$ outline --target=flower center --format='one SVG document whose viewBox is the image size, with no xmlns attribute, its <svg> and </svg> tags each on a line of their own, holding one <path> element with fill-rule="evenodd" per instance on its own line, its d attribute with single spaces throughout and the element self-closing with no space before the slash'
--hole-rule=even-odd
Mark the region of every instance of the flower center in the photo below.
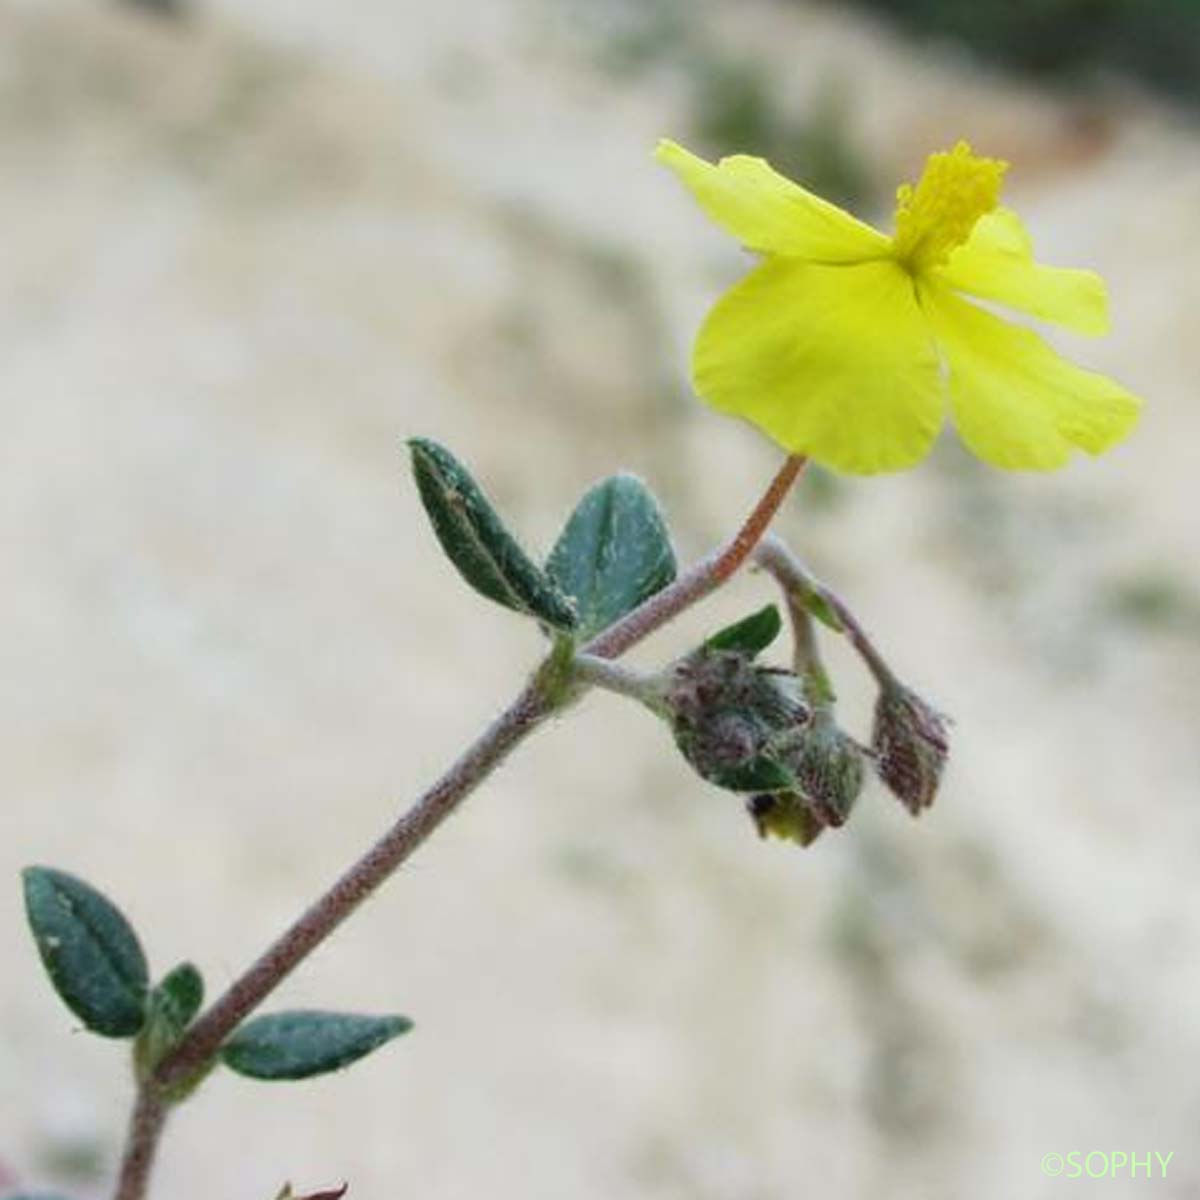
<svg viewBox="0 0 1200 1200">
<path fill-rule="evenodd" d="M 961 141 L 951 150 L 930 155 L 916 188 L 906 183 L 898 189 L 893 249 L 897 259 L 911 272 L 916 273 L 945 263 L 954 249 L 966 241 L 978 219 L 996 208 L 1008 162 L 976 156 L 967 142 Z"/>
</svg>

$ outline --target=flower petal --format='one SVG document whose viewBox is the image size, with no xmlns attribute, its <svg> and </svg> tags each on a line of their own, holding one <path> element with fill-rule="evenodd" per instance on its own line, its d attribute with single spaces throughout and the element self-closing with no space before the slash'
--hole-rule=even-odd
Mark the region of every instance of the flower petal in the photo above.
<svg viewBox="0 0 1200 1200">
<path fill-rule="evenodd" d="M 950 402 L 956 428 L 969 448 L 982 459 L 1002 468 L 1048 470 L 1064 465 L 1074 447 L 1098 455 L 1123 438 L 1135 423 L 1142 402 L 1105 376 L 1083 370 L 1064 359 L 1029 329 L 1008 323 L 944 288 L 925 283 L 920 288 L 920 303 L 929 318 L 940 351 L 949 369 Z"/>
<path fill-rule="evenodd" d="M 1109 324 L 1106 287 L 1100 276 L 1090 271 L 1047 267 L 1034 261 L 1031 241 L 1018 216 L 1010 210 L 998 209 L 978 220 L 968 241 L 953 252 L 947 264 L 930 272 L 933 278 L 950 287 L 1088 335 L 1106 333 Z"/>
<path fill-rule="evenodd" d="M 720 299 L 701 328 L 694 351 L 693 374 L 697 392 L 715 408 L 750 419 L 786 449 L 848 473 L 865 474 L 906 468 L 920 460 L 927 452 L 943 420 L 945 405 L 941 367 L 930 332 L 917 303 L 911 278 L 892 260 L 836 267 L 771 257 Z"/>
<path fill-rule="evenodd" d="M 827 263 L 852 263 L 888 255 L 892 240 L 866 224 L 775 172 L 764 159 L 743 155 L 724 158 L 715 166 L 666 139 L 657 146 L 656 159 L 671 168 L 691 191 L 707 215 L 752 250 Z"/>
</svg>

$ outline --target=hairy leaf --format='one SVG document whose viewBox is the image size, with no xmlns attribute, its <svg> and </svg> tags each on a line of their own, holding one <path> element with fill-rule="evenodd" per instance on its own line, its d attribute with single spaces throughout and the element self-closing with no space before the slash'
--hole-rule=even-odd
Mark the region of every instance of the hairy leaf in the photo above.
<svg viewBox="0 0 1200 1200">
<path fill-rule="evenodd" d="M 238 1073 L 261 1080 L 299 1080 L 345 1067 L 412 1028 L 412 1022 L 401 1016 L 371 1016 L 304 1010 L 272 1014 L 252 1019 L 237 1029 L 221 1048 L 221 1061 Z"/>
<path fill-rule="evenodd" d="M 570 630 L 577 624 L 573 605 L 523 551 L 466 468 L 445 448 L 430 440 L 416 438 L 409 441 L 413 469 L 420 496 L 442 549 L 466 582 L 484 596 L 512 610 L 531 616 L 557 629 Z"/>
<path fill-rule="evenodd" d="M 574 598 L 578 621 L 578 636 L 586 639 L 607 627 L 674 580 L 677 568 L 666 525 L 657 501 L 641 481 L 629 474 L 619 474 L 599 482 L 585 494 L 569 518 L 547 562 L 547 575 L 563 592 Z"/>
<path fill-rule="evenodd" d="M 23 873 L 26 912 L 43 963 L 57 994 L 90 1031 L 109 1037 L 126 1038 L 135 1036 L 143 1026 L 148 992 L 148 967 L 135 933 L 119 910 L 93 887 L 68 873 L 45 867 L 28 867 Z"/>
</svg>

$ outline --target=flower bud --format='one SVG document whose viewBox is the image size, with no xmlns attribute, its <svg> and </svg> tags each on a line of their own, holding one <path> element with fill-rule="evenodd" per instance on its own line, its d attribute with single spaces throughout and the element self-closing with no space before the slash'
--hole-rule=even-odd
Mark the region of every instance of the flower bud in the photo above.
<svg viewBox="0 0 1200 1200">
<path fill-rule="evenodd" d="M 691 765 L 704 779 L 728 790 L 758 792 L 787 789 L 794 781 L 780 763 L 781 751 L 809 721 L 811 712 L 800 696 L 799 681 L 788 672 L 754 666 L 750 656 L 741 651 L 718 649 L 706 645 L 681 659 L 670 672 L 664 698 L 678 747 Z"/>
<path fill-rule="evenodd" d="M 865 777 L 864 752 L 856 742 L 837 726 L 830 709 L 822 708 L 816 711 L 810 724 L 794 742 L 782 759 L 784 765 L 795 778 L 800 799 L 821 826 L 840 826 L 846 821 L 862 789 Z"/>
<path fill-rule="evenodd" d="M 837 726 L 830 701 L 815 701 L 813 683 L 789 671 L 755 666 L 756 644 L 715 644 L 712 640 L 677 662 L 667 674 L 662 703 L 672 725 L 677 744 L 690 765 L 706 780 L 727 790 L 751 794 L 746 806 L 761 837 L 775 836 L 809 846 L 826 827 L 844 825 L 864 784 L 866 751 Z"/>
<path fill-rule="evenodd" d="M 872 745 L 876 760 L 876 769 L 882 780 L 915 817 L 933 802 L 949 752 L 947 719 L 908 688 L 895 684 L 883 687 L 876 704 Z"/>
</svg>

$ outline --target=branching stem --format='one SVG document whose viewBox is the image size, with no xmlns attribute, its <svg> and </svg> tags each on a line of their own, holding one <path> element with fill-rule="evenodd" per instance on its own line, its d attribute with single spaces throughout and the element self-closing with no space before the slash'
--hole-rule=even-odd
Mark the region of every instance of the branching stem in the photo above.
<svg viewBox="0 0 1200 1200">
<path fill-rule="evenodd" d="M 843 627 L 847 638 L 881 687 L 896 685 L 897 681 L 893 672 L 848 606 L 837 594 L 817 580 L 806 568 L 797 556 L 777 537 L 769 535 L 761 540 L 754 553 L 755 562 L 775 578 L 787 597 L 794 616 L 805 595 L 817 595 L 834 614 Z M 797 639 L 800 645 L 802 634 Z"/>
<path fill-rule="evenodd" d="M 656 712 L 662 712 L 662 696 L 658 678 L 622 666 L 610 660 L 587 654 L 579 654 L 574 661 L 575 678 L 583 683 L 619 694 L 635 700 Z"/>
<path fill-rule="evenodd" d="M 551 716 L 556 706 L 536 675 L 512 703 L 382 837 L 288 928 L 197 1020 L 174 1051 L 164 1059 L 139 1094 L 123 1158 L 115 1200 L 144 1200 L 149 1174 L 168 1109 L 160 1095 L 198 1073 L 211 1062 L 225 1039 L 292 971 L 372 894 L 507 756 L 513 748 Z M 600 660 L 615 658 L 727 581 L 752 554 L 804 466 L 803 457 L 789 456 L 737 534 L 727 545 L 695 566 L 583 647 L 581 653 Z"/>
</svg>

